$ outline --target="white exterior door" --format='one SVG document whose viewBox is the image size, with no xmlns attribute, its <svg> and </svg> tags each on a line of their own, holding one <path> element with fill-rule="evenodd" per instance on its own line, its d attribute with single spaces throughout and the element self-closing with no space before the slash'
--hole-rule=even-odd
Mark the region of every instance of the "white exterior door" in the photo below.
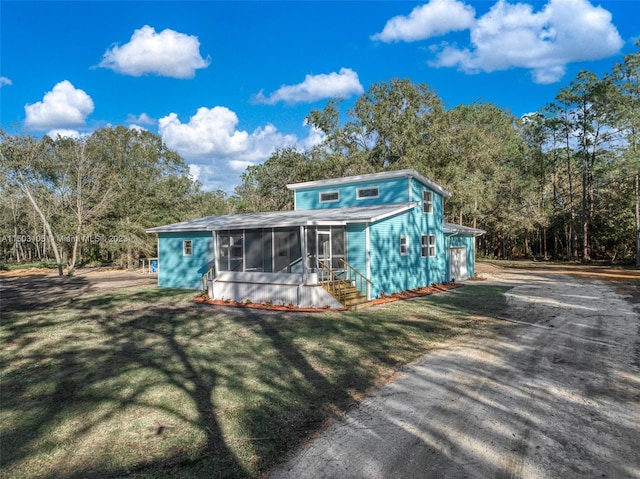
<svg viewBox="0 0 640 479">
<path fill-rule="evenodd" d="M 463 281 L 467 279 L 467 256 L 466 247 L 450 247 L 450 281 Z"/>
<path fill-rule="evenodd" d="M 329 268 L 331 268 L 331 231 L 317 231 L 317 255 L 318 267 L 325 265 Z"/>
</svg>

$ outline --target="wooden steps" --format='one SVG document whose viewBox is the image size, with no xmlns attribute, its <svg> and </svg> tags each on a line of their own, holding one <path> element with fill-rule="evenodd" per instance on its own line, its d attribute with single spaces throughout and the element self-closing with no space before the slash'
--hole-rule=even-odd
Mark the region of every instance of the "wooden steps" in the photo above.
<svg viewBox="0 0 640 479">
<path fill-rule="evenodd" d="M 338 301 L 344 305 L 347 310 L 356 310 L 365 308 L 371 306 L 372 302 L 354 286 L 349 281 L 341 281 L 332 283 L 331 288 L 325 288 L 328 292 L 334 296 Z"/>
<path fill-rule="evenodd" d="M 324 262 L 319 262 L 318 265 L 320 272 L 320 283 L 324 289 L 349 310 L 353 310 L 365 308 L 371 306 L 372 302 L 367 299 L 369 294 L 371 281 L 343 259 L 339 259 L 343 268 L 339 270 L 333 270 L 329 265 Z M 367 291 L 362 294 L 362 290 Z"/>
</svg>

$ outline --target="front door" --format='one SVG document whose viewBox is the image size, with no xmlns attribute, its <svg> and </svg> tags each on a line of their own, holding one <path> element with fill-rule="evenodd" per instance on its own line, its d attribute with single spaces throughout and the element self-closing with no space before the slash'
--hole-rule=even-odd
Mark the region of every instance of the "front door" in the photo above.
<svg viewBox="0 0 640 479">
<path fill-rule="evenodd" d="M 467 265 L 466 247 L 450 247 L 450 272 L 449 277 L 450 281 L 462 281 L 467 279 Z"/>
<path fill-rule="evenodd" d="M 331 268 L 331 231 L 317 231 L 317 239 L 316 243 L 317 247 L 317 266 L 319 270 L 320 270 L 324 264 L 327 268 Z"/>
<path fill-rule="evenodd" d="M 329 272 L 326 268 L 331 268 L 331 235 L 330 231 L 317 231 L 316 238 L 316 266 L 319 278 L 321 282 L 330 280 L 330 276 Z"/>
</svg>

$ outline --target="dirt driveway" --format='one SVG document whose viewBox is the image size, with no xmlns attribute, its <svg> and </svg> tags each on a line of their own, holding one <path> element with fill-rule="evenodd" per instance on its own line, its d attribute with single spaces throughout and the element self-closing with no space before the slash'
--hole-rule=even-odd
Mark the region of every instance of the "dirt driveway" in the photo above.
<svg viewBox="0 0 640 479">
<path fill-rule="evenodd" d="M 485 275 L 489 281 L 514 287 L 508 291 L 508 311 L 494 337 L 470 337 L 426 356 L 397 381 L 377 391 L 274 472 L 270 478 L 586 478 L 640 478 L 640 316 L 626 297 L 616 292 L 620 285 L 559 271 L 496 270 Z"/>
<path fill-rule="evenodd" d="M 120 270 L 106 269 L 93 269 L 80 270 L 73 276 L 58 276 L 50 271 L 34 269 L 28 270 L 0 272 L 0 311 L 5 312 L 20 310 L 33 310 L 50 308 L 63 303 L 70 299 L 94 292 L 108 291 L 130 287 L 157 284 L 157 276 Z"/>
</svg>

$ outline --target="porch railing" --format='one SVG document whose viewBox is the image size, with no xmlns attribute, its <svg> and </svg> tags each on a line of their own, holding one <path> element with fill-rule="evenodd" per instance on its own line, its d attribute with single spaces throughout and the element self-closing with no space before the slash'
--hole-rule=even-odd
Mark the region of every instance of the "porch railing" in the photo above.
<svg viewBox="0 0 640 479">
<path fill-rule="evenodd" d="M 353 283 L 357 290 L 361 291 L 365 296 L 367 298 L 369 298 L 370 287 L 372 283 L 367 277 L 351 265 L 341 258 L 340 261 L 343 267 L 345 272 L 345 276 L 347 280 Z"/>
<path fill-rule="evenodd" d="M 342 277 L 327 264 L 327 262 L 319 260 L 318 265 L 319 281 L 322 287 L 335 298 L 342 302 L 348 287 L 350 286 L 347 282 L 344 277 Z"/>
<path fill-rule="evenodd" d="M 157 274 L 159 270 L 158 257 L 152 258 L 141 258 L 142 266 L 142 274 Z"/>
<path fill-rule="evenodd" d="M 318 261 L 319 280 L 324 289 L 326 290 L 336 298 L 342 301 L 348 292 L 353 291 L 353 287 L 368 299 L 371 281 L 367 278 L 355 268 L 343 259 L 339 259 L 344 271 L 338 272 L 334 270 L 324 261 Z"/>
<path fill-rule="evenodd" d="M 214 264 L 201 278 L 202 290 L 208 293 L 208 282 L 213 280 L 215 277 L 215 266 Z"/>
</svg>

